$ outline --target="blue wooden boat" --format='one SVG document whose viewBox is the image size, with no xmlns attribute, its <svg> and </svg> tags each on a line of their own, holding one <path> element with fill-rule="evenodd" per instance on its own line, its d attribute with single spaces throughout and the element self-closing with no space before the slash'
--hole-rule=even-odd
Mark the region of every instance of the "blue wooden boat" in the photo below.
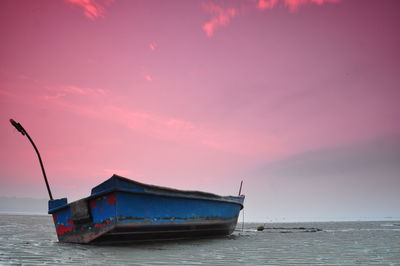
<svg viewBox="0 0 400 266">
<path fill-rule="evenodd" d="M 68 204 L 66 198 L 49 201 L 49 214 L 52 214 L 59 242 L 86 243 L 110 243 L 141 240 L 151 240 L 188 238 L 227 235 L 231 234 L 235 228 L 240 210 L 243 208 L 244 195 L 236 196 L 219 196 L 214 194 L 196 191 L 186 191 L 140 183 L 114 174 L 110 179 L 93 188 L 90 196 Z"/>
<path fill-rule="evenodd" d="M 59 242 L 84 243 L 108 243 L 141 240 L 172 239 L 227 235 L 232 233 L 237 223 L 239 212 L 243 207 L 244 197 L 241 193 L 241 185 L 238 196 L 219 196 L 214 194 L 196 191 L 186 191 L 144 184 L 120 176 L 114 175 L 109 179 L 92 189 L 90 196 L 74 202 L 68 203 L 66 198 L 58 199 L 53 198 L 39 151 L 29 134 L 20 123 L 10 119 L 10 123 L 23 135 L 27 137 L 37 154 L 50 200 L 48 213 L 52 214 Z"/>
</svg>

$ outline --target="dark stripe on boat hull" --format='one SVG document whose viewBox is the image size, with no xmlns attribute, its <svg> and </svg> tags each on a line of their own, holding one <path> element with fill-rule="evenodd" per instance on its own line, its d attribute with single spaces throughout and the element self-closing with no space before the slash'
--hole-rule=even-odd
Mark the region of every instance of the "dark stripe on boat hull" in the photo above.
<svg viewBox="0 0 400 266">
<path fill-rule="evenodd" d="M 153 240 L 166 240 L 177 239 L 196 238 L 228 235 L 232 233 L 235 227 L 235 224 L 219 223 L 214 224 L 171 225 L 159 226 L 119 226 L 107 233 L 94 240 L 92 243 L 119 243 L 140 241 Z"/>
</svg>

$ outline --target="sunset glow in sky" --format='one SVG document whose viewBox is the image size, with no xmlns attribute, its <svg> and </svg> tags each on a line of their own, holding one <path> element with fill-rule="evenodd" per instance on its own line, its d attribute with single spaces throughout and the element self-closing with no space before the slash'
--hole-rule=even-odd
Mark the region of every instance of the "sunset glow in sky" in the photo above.
<svg viewBox="0 0 400 266">
<path fill-rule="evenodd" d="M 236 194 L 242 179 L 246 198 L 246 214 L 249 220 L 260 221 L 294 219 L 323 219 L 400 216 L 400 34 L 400 2 L 396 0 L 245 0 L 228 1 L 208 0 L 179 1 L 77 0 L 45 0 L 39 1 L 1 0 L 0 8 L 0 196 L 47 198 L 47 194 L 34 151 L 27 140 L 11 127 L 7 119 L 13 118 L 26 128 L 41 151 L 54 196 L 74 200 L 89 194 L 91 188 L 115 173 L 142 182 L 183 189 L 203 190 L 220 194 Z"/>
</svg>

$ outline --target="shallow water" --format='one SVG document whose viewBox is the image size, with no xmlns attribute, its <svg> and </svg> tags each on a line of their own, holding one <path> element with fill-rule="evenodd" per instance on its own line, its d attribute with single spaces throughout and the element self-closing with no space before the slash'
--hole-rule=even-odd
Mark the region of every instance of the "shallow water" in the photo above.
<svg viewBox="0 0 400 266">
<path fill-rule="evenodd" d="M 347 222 L 266 224 L 266 230 L 259 232 L 255 230 L 258 224 L 245 223 L 244 231 L 237 230 L 232 236 L 210 239 L 171 241 L 159 243 L 142 243 L 120 246 L 99 246 L 59 243 L 56 237 L 51 216 L 15 215 L 0 215 L 0 265 L 14 264 L 23 265 L 69 265 L 73 264 L 88 265 L 236 265 L 293 265 L 297 264 L 316 265 L 326 264 L 331 265 L 400 265 L 400 222 Z M 318 228 L 323 230 L 318 232 L 306 232 L 308 228 Z M 305 230 L 298 227 L 305 227 Z"/>
</svg>

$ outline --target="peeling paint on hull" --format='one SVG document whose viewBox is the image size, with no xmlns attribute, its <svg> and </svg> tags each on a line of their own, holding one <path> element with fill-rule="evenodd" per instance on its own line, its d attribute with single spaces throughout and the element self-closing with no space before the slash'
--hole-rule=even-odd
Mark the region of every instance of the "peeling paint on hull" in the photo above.
<svg viewBox="0 0 400 266">
<path fill-rule="evenodd" d="M 203 237 L 228 235 L 232 233 L 236 225 L 239 213 L 243 206 L 244 196 L 235 197 L 231 196 L 224 197 L 208 193 L 195 191 L 185 191 L 143 184 L 115 175 L 114 176 L 92 189 L 91 196 L 68 204 L 66 199 L 53 200 L 49 202 L 49 213 L 53 215 L 57 235 L 60 242 L 85 243 L 109 243 L 142 240 L 148 240 Z"/>
</svg>

